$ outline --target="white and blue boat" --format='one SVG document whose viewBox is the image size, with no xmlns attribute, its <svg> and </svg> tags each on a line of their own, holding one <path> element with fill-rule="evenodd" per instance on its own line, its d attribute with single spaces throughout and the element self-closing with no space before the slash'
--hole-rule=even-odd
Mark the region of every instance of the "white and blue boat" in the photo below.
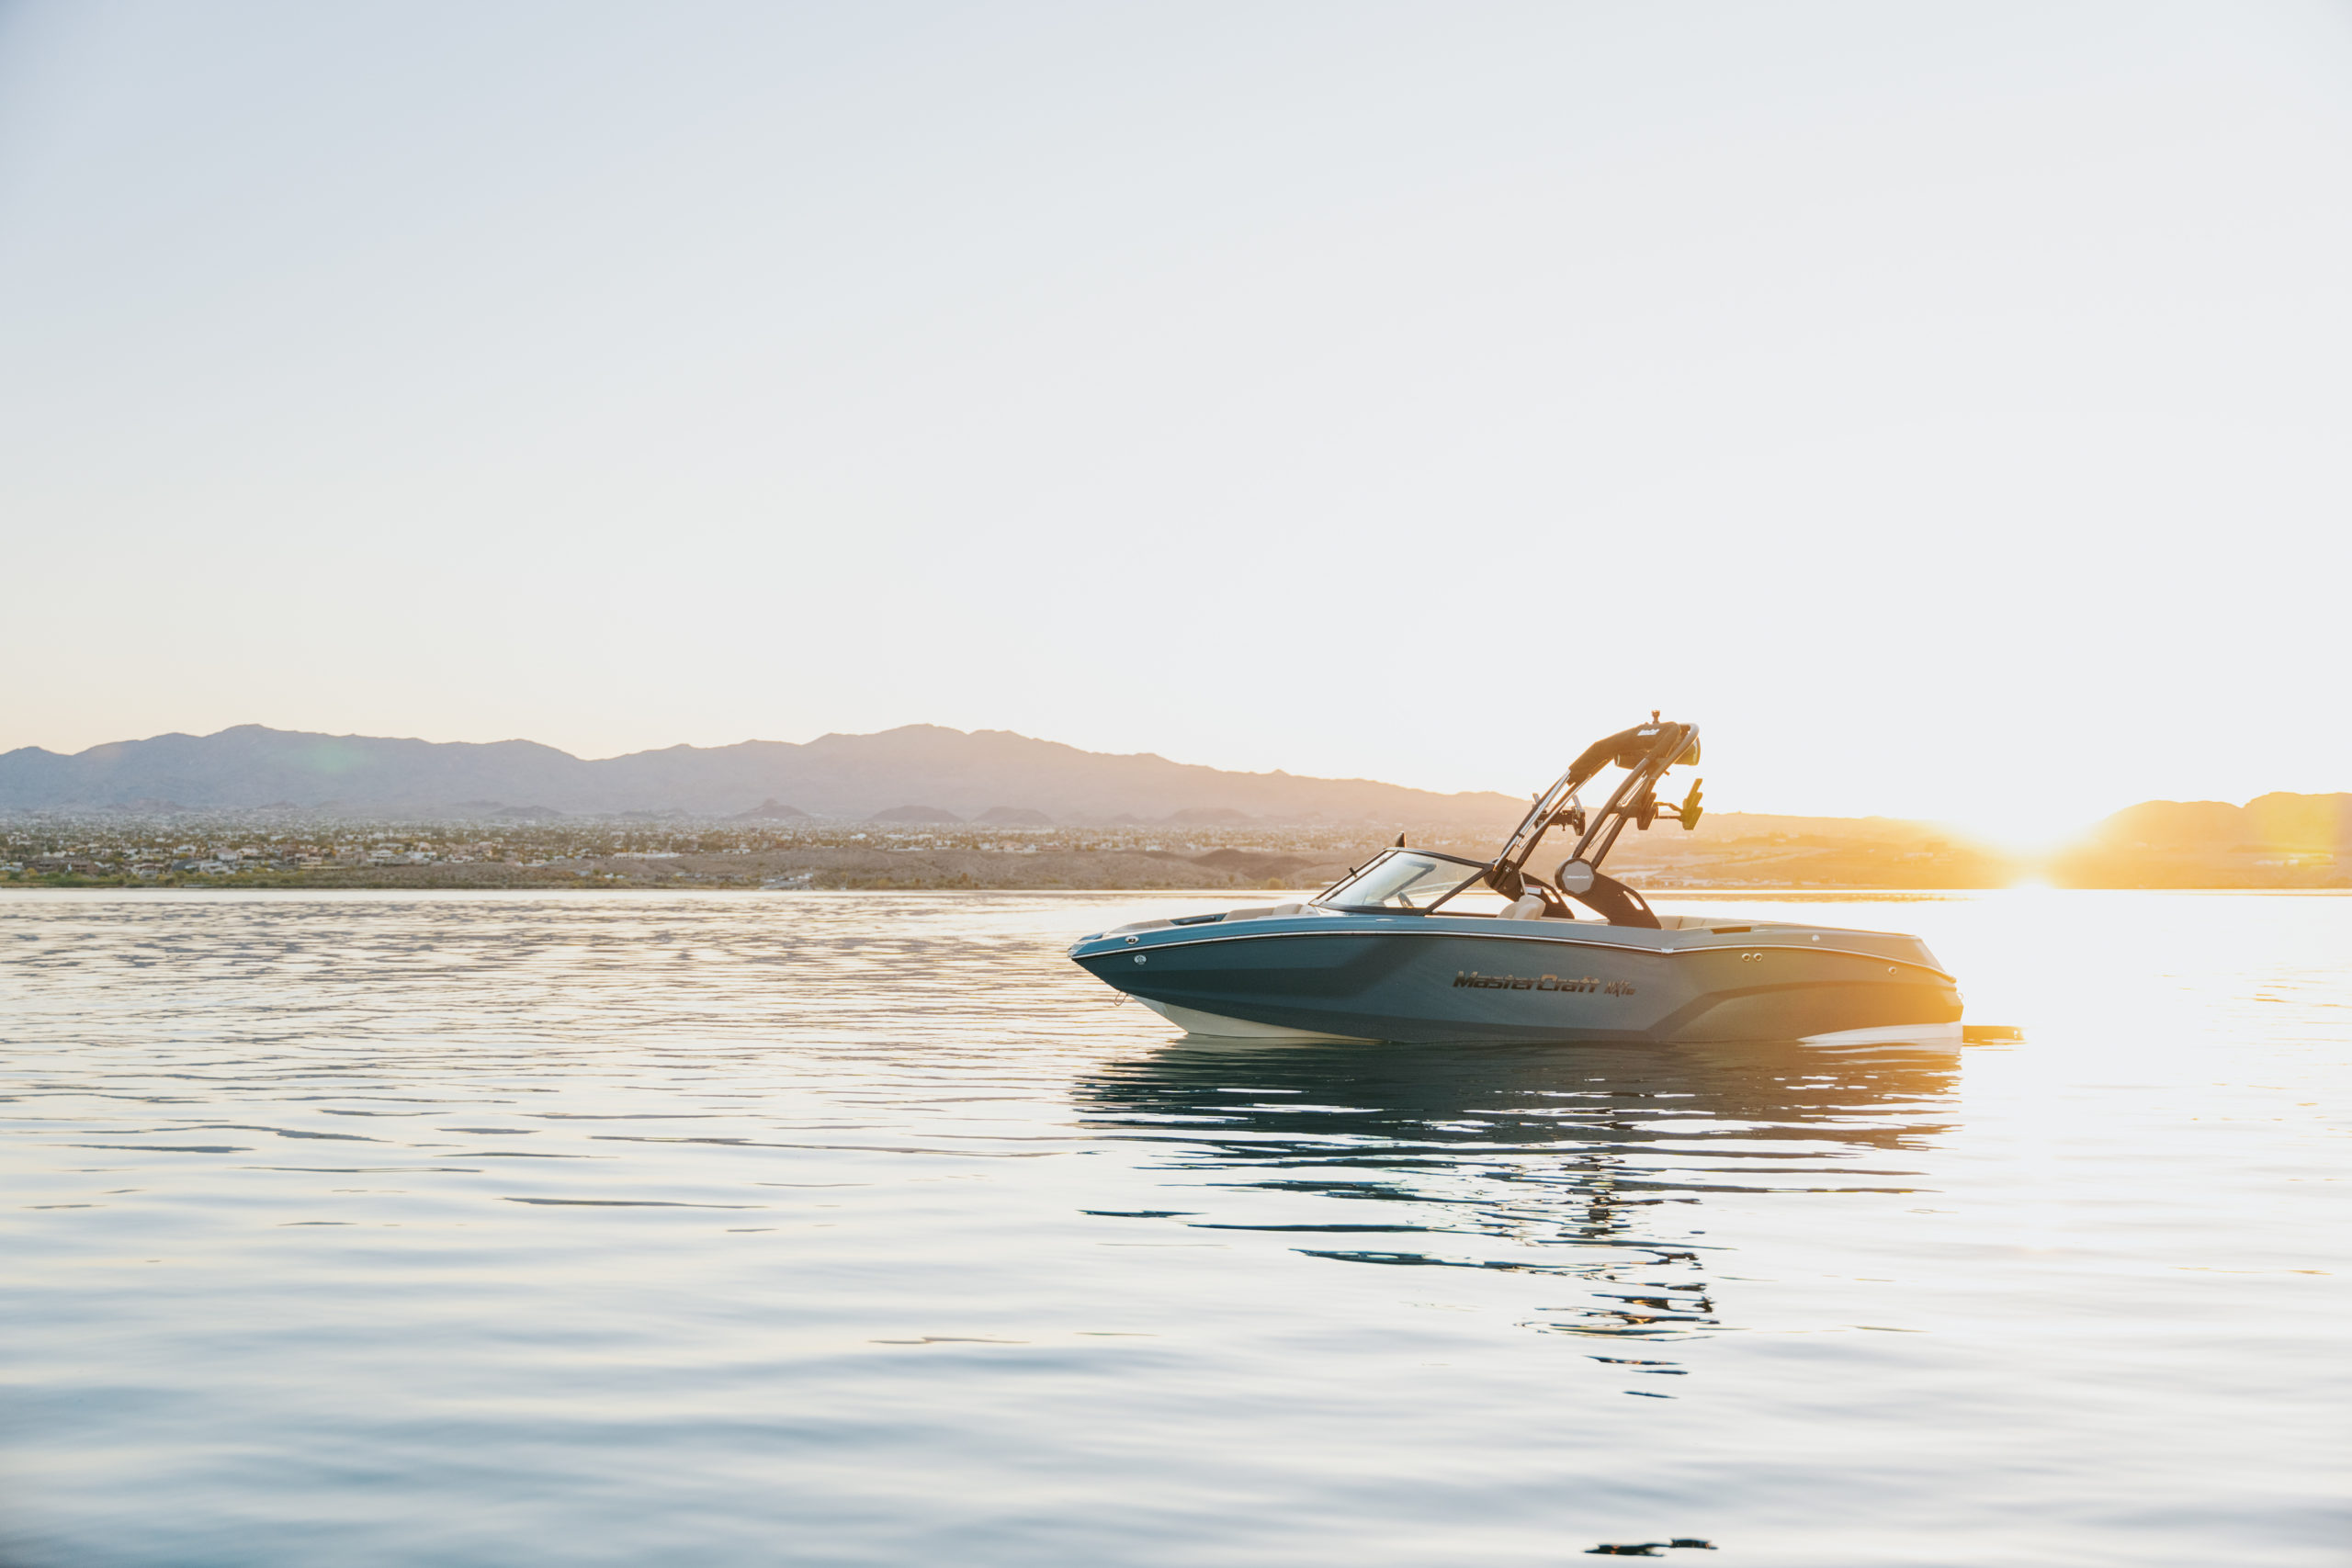
<svg viewBox="0 0 2352 1568">
<path fill-rule="evenodd" d="M 1702 817 L 1700 780 L 1677 807 L 1661 804 L 1657 792 L 1668 769 L 1700 761 L 1697 727 L 1654 719 L 1596 742 L 1541 796 L 1496 857 L 1485 862 L 1396 843 L 1309 901 L 1128 924 L 1080 939 L 1069 955 L 1093 975 L 1194 1034 L 1238 1038 L 1681 1043 L 1764 1040 L 1851 1043 L 1959 1042 L 1962 1002 L 1954 979 L 1917 936 L 1791 922 L 1740 922 L 1656 914 L 1643 896 L 1599 869 L 1627 824 L 1645 831 L 1663 815 L 1691 829 Z M 1545 836 L 1555 829 L 1577 835 L 1574 848 L 1547 879 L 1527 868 Z M 1588 815 L 1578 791 L 1612 765 L 1624 772 L 1603 805 Z"/>
</svg>

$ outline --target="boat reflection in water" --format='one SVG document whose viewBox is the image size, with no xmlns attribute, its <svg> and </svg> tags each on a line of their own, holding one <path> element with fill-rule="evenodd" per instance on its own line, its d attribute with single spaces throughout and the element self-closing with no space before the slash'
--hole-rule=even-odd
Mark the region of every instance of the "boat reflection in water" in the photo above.
<svg viewBox="0 0 2352 1568">
<path fill-rule="evenodd" d="M 1730 1194 L 1910 1191 L 1914 1156 L 1949 1129 L 1960 1055 L 1951 1047 L 1871 1046 L 1838 1050 L 1799 1043 L 1721 1046 L 1463 1044 L 1439 1051 L 1375 1043 L 1251 1043 L 1189 1037 L 1140 1059 L 1108 1066 L 1080 1084 L 1082 1112 L 1100 1135 L 1161 1144 L 1166 1207 L 1098 1213 L 1200 1230 L 1267 1233 L 1311 1257 L 1349 1263 L 1551 1276 L 1524 1325 L 1540 1331 L 1637 1339 L 1674 1338 L 1727 1326 L 1708 1272 L 1724 1247 L 1707 1234 L 1709 1199 Z"/>
</svg>

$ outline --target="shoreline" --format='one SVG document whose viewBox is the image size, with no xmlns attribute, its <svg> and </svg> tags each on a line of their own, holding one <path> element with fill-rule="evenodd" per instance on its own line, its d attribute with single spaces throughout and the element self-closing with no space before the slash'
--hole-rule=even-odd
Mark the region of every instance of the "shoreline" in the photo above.
<svg viewBox="0 0 2352 1568">
<path fill-rule="evenodd" d="M 1097 897 L 1194 898 L 1230 894 L 1237 901 L 1311 899 L 1321 887 L 1197 887 L 1094 886 L 929 886 L 906 883 L 869 886 L 772 887 L 689 883 L 657 884 L 575 881 L 513 885 L 406 883 L 306 883 L 288 880 L 189 880 L 174 882 L 92 880 L 0 882 L 0 896 L 52 894 L 226 895 L 254 894 L 558 897 L 593 895 L 747 897 L 760 895 L 825 896 L 922 895 Z M 2063 886 L 2035 883 L 1969 887 L 1824 886 L 1695 884 L 1642 890 L 1651 902 L 1742 899 L 1798 902 L 1925 902 L 1998 893 L 2125 893 L 2212 897 L 2352 897 L 2352 888 L 2338 886 Z"/>
<path fill-rule="evenodd" d="M 445 842 L 386 835 L 369 848 L 346 840 L 331 858 L 309 845 L 261 838 L 243 847 L 141 852 L 64 845 L 0 865 L 0 891 L 93 888 L 321 891 L 591 891 L 664 887 L 727 891 L 1148 891 L 1289 898 L 1333 886 L 1378 847 L 1360 834 L 1275 835 L 1228 830 L 1191 835 L 945 834 L 937 831 L 758 836 L 616 831 L 556 840 Z M 1651 897 L 1984 892 L 2032 884 L 2121 891 L 2343 891 L 2352 880 L 2332 864 L 2237 857 L 2230 864 L 2185 856 L 2166 863 L 2003 860 L 1983 855 L 1934 855 L 1794 842 L 1737 840 L 1634 844 L 1611 864 L 1612 873 Z M 1416 840 L 1415 846 L 1482 861 L 1488 844 Z"/>
</svg>

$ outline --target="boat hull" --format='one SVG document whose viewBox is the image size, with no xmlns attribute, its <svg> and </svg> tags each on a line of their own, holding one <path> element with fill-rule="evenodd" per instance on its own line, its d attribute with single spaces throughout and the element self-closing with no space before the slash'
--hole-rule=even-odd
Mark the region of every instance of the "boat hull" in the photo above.
<svg viewBox="0 0 2352 1568">
<path fill-rule="evenodd" d="M 1245 919 L 1109 933 L 1077 943 L 1070 956 L 1110 986 L 1140 998 L 1194 1033 L 1435 1042 L 1686 1043 L 1806 1039 L 1863 1031 L 1946 1036 L 1962 1016 L 1957 986 L 1915 937 L 1795 925 L 1664 931 L 1582 922 L 1312 914 L 1287 919 Z"/>
</svg>

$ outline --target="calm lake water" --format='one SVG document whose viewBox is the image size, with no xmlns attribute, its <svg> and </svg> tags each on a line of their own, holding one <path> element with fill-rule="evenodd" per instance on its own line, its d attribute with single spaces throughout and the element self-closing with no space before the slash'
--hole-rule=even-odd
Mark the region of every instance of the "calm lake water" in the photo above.
<svg viewBox="0 0 2352 1568">
<path fill-rule="evenodd" d="M 1221 907 L 1149 895 L 214 895 L 160 892 L 1 898 L 0 1558 L 13 1568 L 428 1564 L 1557 1564 L 1613 1545 L 1692 1564 L 2342 1564 L 2352 1560 L 2352 898 L 2033 892 L 1839 905 L 1825 919 L 1921 932 L 1962 979 L 1973 1021 L 2023 1025 L 2024 1044 L 1941 1051 L 1220 1045 L 1187 1040 L 1069 965 L 1060 947 L 1115 918 Z M 1675 903 L 1761 914 L 1760 899 Z"/>
</svg>

